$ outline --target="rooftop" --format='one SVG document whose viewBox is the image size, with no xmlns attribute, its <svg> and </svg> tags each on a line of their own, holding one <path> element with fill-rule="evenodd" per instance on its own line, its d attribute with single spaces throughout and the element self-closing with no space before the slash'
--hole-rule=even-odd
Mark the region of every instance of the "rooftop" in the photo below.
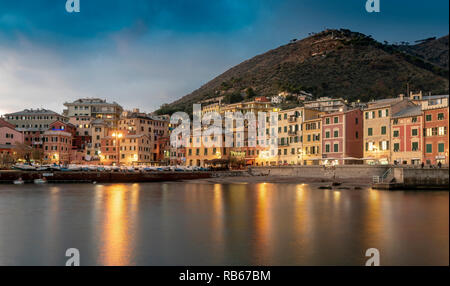
<svg viewBox="0 0 450 286">
<path fill-rule="evenodd" d="M 392 117 L 394 118 L 398 118 L 416 116 L 420 116 L 422 113 L 421 106 L 417 105 L 418 106 L 412 106 L 405 108 L 394 114 L 393 115 Z"/>
<path fill-rule="evenodd" d="M 119 106 L 119 104 L 115 102 L 110 103 L 105 100 L 107 99 L 93 98 L 80 98 L 82 99 L 74 100 L 76 101 L 70 103 L 68 102 L 64 103 L 65 106 L 78 105 L 82 104 L 83 105 L 110 105 Z"/>
<path fill-rule="evenodd" d="M 13 113 L 7 114 L 4 115 L 7 116 L 21 116 L 38 115 L 56 115 L 61 116 L 61 115 L 51 110 L 45 109 L 25 109 L 25 110 Z"/>
</svg>

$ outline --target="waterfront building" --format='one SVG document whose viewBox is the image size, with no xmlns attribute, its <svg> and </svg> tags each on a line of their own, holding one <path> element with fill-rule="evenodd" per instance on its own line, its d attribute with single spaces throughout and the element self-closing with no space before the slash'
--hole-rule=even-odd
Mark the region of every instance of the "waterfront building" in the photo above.
<svg viewBox="0 0 450 286">
<path fill-rule="evenodd" d="M 278 111 L 278 152 L 276 164 L 281 165 L 301 165 L 303 161 L 302 159 L 303 147 L 303 129 L 302 125 L 304 121 L 317 118 L 322 114 L 319 110 L 309 109 L 302 107 Z"/>
<path fill-rule="evenodd" d="M 87 144 L 85 152 L 85 161 L 99 161 L 101 153 L 101 143 L 102 139 L 108 136 L 110 128 L 109 129 L 109 124 L 102 119 L 96 119 L 90 122 L 90 127 L 91 131 L 88 133 L 91 134 L 91 141 Z"/>
<path fill-rule="evenodd" d="M 43 142 L 44 162 L 48 164 L 52 163 L 59 164 L 70 164 L 70 157 L 72 150 L 72 140 L 73 138 L 71 133 L 67 131 L 62 131 L 61 129 L 53 130 L 50 129 L 44 132 L 42 138 Z"/>
<path fill-rule="evenodd" d="M 398 98 L 386 99 L 369 102 L 367 107 L 364 111 L 364 160 L 369 164 L 388 164 L 391 160 L 391 116 L 403 109 L 415 106 L 409 99 L 405 99 L 402 97 L 396 97 Z"/>
<path fill-rule="evenodd" d="M 152 159 L 151 140 L 146 134 L 123 134 L 119 132 L 109 131 L 111 133 L 101 139 L 101 151 L 100 155 L 102 164 L 107 165 L 139 165 L 151 163 Z"/>
<path fill-rule="evenodd" d="M 424 133 L 424 154 L 423 152 L 424 162 L 428 165 L 435 165 L 439 163 L 446 165 L 449 165 L 449 136 L 448 132 L 449 126 L 449 118 L 448 95 L 446 101 L 447 108 L 439 105 L 422 105 L 424 122 L 423 126 L 424 128 L 423 135 Z"/>
<path fill-rule="evenodd" d="M 207 147 L 204 143 L 201 136 L 197 136 L 193 134 L 189 139 L 189 145 L 185 149 L 186 166 L 208 167 L 212 167 L 227 166 L 230 162 L 230 149 L 225 147 L 225 141 L 224 136 L 220 136 L 220 139 L 213 140 L 216 138 L 212 137 L 207 138 L 207 140 L 211 140 L 212 146 Z M 222 142 L 217 141 L 221 140 Z M 196 145 L 200 147 L 196 147 Z"/>
<path fill-rule="evenodd" d="M 0 119 L 0 154 L 11 154 L 13 153 L 13 149 L 16 145 L 17 144 L 21 144 L 24 142 L 24 138 L 23 134 L 15 129 L 15 125 L 12 124 L 7 122 L 1 118 Z"/>
<path fill-rule="evenodd" d="M 331 113 L 322 115 L 322 156 L 324 164 L 353 164 L 362 163 L 363 154 L 363 122 L 363 112 L 359 109 L 354 109 L 346 111 Z"/>
<path fill-rule="evenodd" d="M 345 100 L 341 98 L 335 98 L 321 97 L 316 100 L 312 101 L 308 101 L 304 103 L 304 107 L 307 108 L 311 109 L 315 109 L 326 112 L 341 112 L 346 110 L 347 108 L 347 104 Z"/>
<path fill-rule="evenodd" d="M 165 143 L 168 139 L 170 135 L 170 122 L 167 117 L 150 115 L 142 112 L 137 108 L 132 111 L 124 111 L 118 123 L 118 131 L 123 134 L 138 135 L 145 135 L 150 139 L 151 151 L 151 162 L 156 163 L 162 158 L 170 154 L 165 154 L 164 152 L 169 150 L 169 146 Z"/>
<path fill-rule="evenodd" d="M 405 108 L 392 115 L 391 122 L 392 153 L 390 164 L 406 164 L 419 165 L 423 159 L 423 119 L 421 107 L 417 105 Z"/>
<path fill-rule="evenodd" d="M 322 160 L 322 119 L 319 114 L 318 118 L 313 119 L 305 120 L 302 125 L 303 133 L 303 151 L 300 155 L 301 160 L 303 161 L 303 165 L 319 165 Z M 281 149 L 279 149 L 279 154 L 281 153 Z"/>
<path fill-rule="evenodd" d="M 69 119 L 53 111 L 45 109 L 25 109 L 25 110 L 18 112 L 7 114 L 4 115 L 4 119 L 9 123 L 14 125 L 16 128 L 16 130 L 22 133 L 24 137 L 24 143 L 32 147 L 42 149 L 43 145 L 42 136 L 45 131 L 49 129 L 51 123 L 58 121 L 67 123 Z"/>
<path fill-rule="evenodd" d="M 123 109 L 118 103 L 114 102 L 110 103 L 103 99 L 95 98 L 84 98 L 68 103 L 70 102 L 63 103 L 66 108 L 63 112 L 64 116 L 71 118 L 71 123 L 77 126 L 79 130 L 80 134 L 78 135 L 87 135 L 91 136 L 93 134 L 89 134 L 90 128 L 90 121 L 97 119 L 102 119 L 106 122 L 112 127 L 116 127 L 121 114 Z"/>
</svg>

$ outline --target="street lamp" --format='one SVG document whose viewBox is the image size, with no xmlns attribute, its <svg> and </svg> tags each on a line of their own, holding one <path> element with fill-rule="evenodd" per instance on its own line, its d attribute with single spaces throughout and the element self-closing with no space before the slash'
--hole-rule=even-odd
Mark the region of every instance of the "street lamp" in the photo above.
<svg viewBox="0 0 450 286">
<path fill-rule="evenodd" d="M 115 143 L 117 150 L 117 166 L 121 165 L 120 164 L 120 140 L 123 136 L 123 134 L 121 133 L 113 133 L 112 135 L 115 139 L 116 145 Z"/>
</svg>

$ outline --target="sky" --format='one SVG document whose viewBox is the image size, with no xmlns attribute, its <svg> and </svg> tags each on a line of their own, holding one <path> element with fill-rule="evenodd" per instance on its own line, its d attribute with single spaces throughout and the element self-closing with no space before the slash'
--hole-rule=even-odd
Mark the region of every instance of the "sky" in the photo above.
<svg viewBox="0 0 450 286">
<path fill-rule="evenodd" d="M 0 0 L 0 114 L 22 110 L 26 108 L 46 108 L 62 113 L 64 102 L 86 97 L 97 97 L 117 102 L 127 109 L 138 107 L 143 111 L 152 112 L 165 103 L 169 103 L 193 91 L 230 68 L 249 58 L 286 44 L 292 39 L 302 39 L 312 32 L 319 32 L 327 28 L 346 28 L 369 35 L 380 41 L 398 42 L 405 41 L 409 42 L 434 36 L 439 37 L 449 34 L 449 0 L 424 1 L 416 0 L 380 0 L 381 13 L 368 13 L 365 8 L 366 0 L 192 0 L 80 0 L 80 13 L 68 13 L 65 8 L 67 0 Z"/>
</svg>

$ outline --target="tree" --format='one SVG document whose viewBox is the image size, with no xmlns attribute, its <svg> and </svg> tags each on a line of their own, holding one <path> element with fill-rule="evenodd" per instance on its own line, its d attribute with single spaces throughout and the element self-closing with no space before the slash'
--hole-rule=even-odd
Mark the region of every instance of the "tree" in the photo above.
<svg viewBox="0 0 450 286">
<path fill-rule="evenodd" d="M 2 154 L 4 153 L 0 154 L 0 166 L 3 167 L 8 167 L 14 164 L 15 161 L 13 157 L 8 153 Z"/>
<path fill-rule="evenodd" d="M 240 102 L 244 100 L 244 99 L 240 93 L 231 93 L 233 94 L 228 94 L 225 96 L 223 101 L 228 104 L 230 104 Z"/>
<path fill-rule="evenodd" d="M 42 161 L 44 157 L 44 152 L 40 149 L 33 149 L 31 153 L 31 159 L 32 159 L 36 162 L 40 162 L 38 163 L 42 164 Z"/>
<path fill-rule="evenodd" d="M 24 160 L 29 163 L 31 158 L 31 154 L 33 149 L 31 146 L 21 143 L 16 142 L 13 149 L 13 152 L 15 160 Z"/>
<path fill-rule="evenodd" d="M 251 87 L 247 89 L 246 92 L 247 98 L 252 98 L 257 96 L 257 95 L 253 88 L 251 88 Z"/>
</svg>

